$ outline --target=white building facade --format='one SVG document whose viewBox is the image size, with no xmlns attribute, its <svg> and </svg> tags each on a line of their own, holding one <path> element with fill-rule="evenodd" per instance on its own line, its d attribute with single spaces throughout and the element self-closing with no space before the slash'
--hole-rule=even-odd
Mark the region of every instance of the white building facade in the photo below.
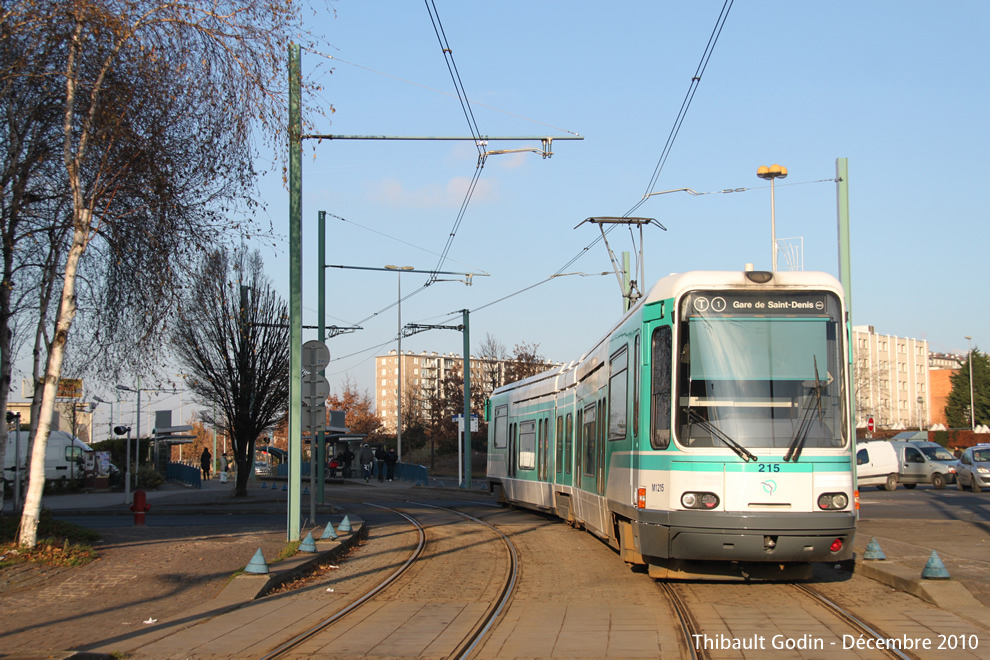
<svg viewBox="0 0 990 660">
<path fill-rule="evenodd" d="M 877 428 L 895 429 L 906 428 L 928 428 L 931 424 L 931 385 L 929 377 L 929 354 L 927 341 L 901 337 L 877 334 L 873 326 L 853 326 L 853 359 L 854 369 L 853 382 L 856 411 L 856 427 L 865 427 L 869 417 L 873 417 Z"/>
</svg>

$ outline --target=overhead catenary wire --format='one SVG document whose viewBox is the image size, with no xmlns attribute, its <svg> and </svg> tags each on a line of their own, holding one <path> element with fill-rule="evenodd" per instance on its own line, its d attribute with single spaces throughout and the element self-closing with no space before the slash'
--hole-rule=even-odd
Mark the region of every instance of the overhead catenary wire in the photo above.
<svg viewBox="0 0 990 660">
<path fill-rule="evenodd" d="M 462 81 L 453 58 L 453 52 L 447 39 L 436 7 L 432 0 L 424 0 L 439 43 L 456 91 L 463 112 L 478 152 L 478 160 L 475 171 L 464 197 L 435 269 L 436 272 L 442 269 L 476 188 L 485 164 L 486 156 L 485 145 L 483 141 Z M 429 286 L 437 280 L 435 272 L 425 286 Z"/>
<path fill-rule="evenodd" d="M 693 76 L 672 127 L 670 131 L 643 197 L 625 215 L 630 216 L 639 206 L 643 204 L 655 187 L 667 159 L 682 125 L 695 94 L 706 69 L 732 6 L 734 0 L 725 0 L 721 11 L 707 43 L 704 52 Z"/>
</svg>

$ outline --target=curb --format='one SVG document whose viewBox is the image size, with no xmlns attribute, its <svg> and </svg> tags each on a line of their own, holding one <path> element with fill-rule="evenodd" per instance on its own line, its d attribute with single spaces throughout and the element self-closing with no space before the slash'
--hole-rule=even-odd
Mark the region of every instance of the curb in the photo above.
<svg viewBox="0 0 990 660">
<path fill-rule="evenodd" d="M 263 597 L 284 583 L 299 577 L 318 564 L 341 557 L 359 541 L 365 539 L 368 533 L 367 527 L 361 519 L 351 516 L 352 531 L 343 533 L 335 540 L 315 540 L 317 551 L 313 553 L 298 552 L 289 558 L 271 565 L 267 575 L 257 575 L 241 573 L 233 577 L 213 601 L 214 606 L 223 606 L 239 604 Z"/>
<path fill-rule="evenodd" d="M 854 572 L 909 594 L 990 630 L 990 610 L 974 597 L 964 585 L 954 580 L 936 580 L 922 579 L 917 571 L 890 560 L 874 560 L 870 561 L 856 560 Z"/>
</svg>

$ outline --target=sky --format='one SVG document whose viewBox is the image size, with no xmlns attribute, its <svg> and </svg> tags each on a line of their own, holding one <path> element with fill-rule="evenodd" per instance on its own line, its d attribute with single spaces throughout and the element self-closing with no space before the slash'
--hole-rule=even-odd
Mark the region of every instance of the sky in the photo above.
<svg viewBox="0 0 990 660">
<path fill-rule="evenodd" d="M 781 164 L 790 172 L 775 189 L 776 238 L 800 241 L 803 269 L 838 274 L 836 158 L 848 158 L 851 236 L 853 324 L 874 326 L 877 333 L 926 339 L 931 351 L 966 352 L 968 335 L 982 349 L 990 344 L 990 314 L 985 293 L 988 80 L 990 5 L 984 2 L 735 2 L 726 18 L 659 175 L 652 178 L 716 26 L 723 2 L 433 1 L 480 134 L 488 136 L 583 136 L 583 141 L 555 141 L 550 159 L 534 153 L 490 155 L 451 240 L 467 185 L 477 171 L 478 149 L 471 142 L 339 140 L 306 141 L 303 160 L 303 324 L 317 324 L 317 213 L 327 211 L 327 264 L 378 268 L 388 264 L 435 270 L 448 239 L 452 242 L 441 270 L 477 273 L 471 286 L 455 281 L 437 282 L 401 303 L 402 323 L 458 325 L 458 310 L 470 309 L 471 346 L 475 353 L 488 333 L 507 347 L 533 343 L 547 360 L 570 362 L 592 347 L 622 312 L 621 294 L 604 246 L 594 225 L 579 224 L 590 216 L 623 216 L 648 193 L 687 187 L 707 195 L 678 192 L 652 196 L 633 213 L 662 223 L 645 229 L 645 269 L 648 285 L 672 272 L 771 268 L 770 187 L 755 175 L 759 165 Z M 307 98 L 327 113 L 307 112 L 311 133 L 346 135 L 468 136 L 470 131 L 425 2 L 337 0 L 305 21 L 319 45 L 301 54 L 304 84 L 321 88 Z M 330 339 L 329 381 L 337 393 L 349 381 L 374 397 L 374 357 L 396 348 L 398 276 L 392 272 L 327 269 L 327 324 L 362 328 Z M 288 299 L 288 195 L 278 160 L 258 186 L 266 207 L 254 220 L 275 230 L 275 239 L 249 238 L 262 253 L 277 289 Z M 461 353 L 463 337 L 453 330 L 433 330 L 403 339 L 402 350 Z M 403 296 L 421 287 L 429 276 L 411 273 L 401 277 Z M 615 252 L 636 249 L 625 231 L 608 236 Z M 534 142 L 491 142 L 490 150 L 540 147 Z M 521 292 L 558 272 L 572 273 Z M 316 330 L 304 330 L 303 341 L 316 338 Z"/>
</svg>

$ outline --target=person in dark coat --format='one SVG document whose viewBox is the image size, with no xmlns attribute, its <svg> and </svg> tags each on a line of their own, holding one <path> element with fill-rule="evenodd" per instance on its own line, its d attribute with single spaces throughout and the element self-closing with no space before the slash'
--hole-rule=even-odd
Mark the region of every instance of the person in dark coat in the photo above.
<svg viewBox="0 0 990 660">
<path fill-rule="evenodd" d="M 201 466 L 203 478 L 208 480 L 210 476 L 212 464 L 212 457 L 207 447 L 204 449 L 201 455 Z"/>
<path fill-rule="evenodd" d="M 392 448 L 387 452 L 385 460 L 387 468 L 387 479 L 389 482 L 393 481 L 396 462 L 398 461 L 396 449 Z"/>
<path fill-rule="evenodd" d="M 359 456 L 359 460 L 362 470 L 362 475 L 367 484 L 373 471 L 374 452 L 366 442 L 362 447 Z"/>
<path fill-rule="evenodd" d="M 377 470 L 377 477 L 379 482 L 383 482 L 385 477 L 385 463 L 387 454 L 383 446 L 379 446 L 375 452 L 375 457 L 377 464 L 376 468 Z"/>
<path fill-rule="evenodd" d="M 352 463 L 355 459 L 355 455 L 349 448 L 345 448 L 340 457 L 341 462 L 343 465 L 343 478 L 350 478 L 352 473 Z"/>
</svg>

